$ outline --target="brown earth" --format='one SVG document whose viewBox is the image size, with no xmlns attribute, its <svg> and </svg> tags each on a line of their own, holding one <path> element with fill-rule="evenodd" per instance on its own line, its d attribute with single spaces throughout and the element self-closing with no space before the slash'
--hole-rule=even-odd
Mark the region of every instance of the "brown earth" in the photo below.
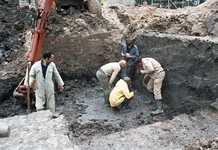
<svg viewBox="0 0 218 150">
<path fill-rule="evenodd" d="M 90 34 L 109 31 L 113 29 L 119 29 L 121 33 L 112 35 L 108 44 L 109 45 L 115 41 L 117 43 L 124 44 L 127 37 L 134 39 L 140 34 L 152 32 L 163 33 L 178 35 L 177 34 L 195 36 L 218 36 L 218 25 L 217 20 L 218 16 L 217 7 L 217 0 L 209 0 L 204 3 L 196 7 L 186 7 L 182 9 L 175 9 L 177 10 L 149 7 L 129 7 L 121 5 L 109 6 L 102 6 L 102 15 L 85 13 L 77 13 L 71 16 L 62 16 L 56 14 L 50 17 L 50 28 L 46 36 L 50 35 L 56 37 L 59 35 L 81 36 L 89 36 Z M 17 6 L 8 3 L 0 6 L 3 8 L 0 10 L 5 10 L 1 17 L 1 40 L 6 36 L 6 41 L 0 41 L 4 43 L 2 46 L 1 53 L 6 58 L 1 61 L 0 68 L 4 77 L 7 74 L 9 76 L 23 76 L 26 67 L 25 63 L 26 61 L 25 54 L 27 53 L 29 46 L 30 33 L 27 31 L 32 28 L 29 26 L 31 23 L 31 16 L 25 14 L 33 13 L 33 10 L 26 7 L 20 10 Z M 23 12 L 27 21 L 23 22 L 19 15 Z M 18 47 L 17 45 L 24 42 L 27 41 L 26 46 Z M 17 48 L 6 47 L 5 45 L 13 45 Z M 7 16 L 10 18 L 14 18 L 16 19 L 8 21 Z M 14 12 L 18 12 L 18 14 L 14 16 Z M 21 24 L 24 28 L 20 29 Z"/>
</svg>

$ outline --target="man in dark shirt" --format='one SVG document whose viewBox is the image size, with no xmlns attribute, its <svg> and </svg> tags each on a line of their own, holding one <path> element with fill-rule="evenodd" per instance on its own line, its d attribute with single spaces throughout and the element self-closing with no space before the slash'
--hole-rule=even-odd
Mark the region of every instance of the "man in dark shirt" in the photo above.
<svg viewBox="0 0 218 150">
<path fill-rule="evenodd" d="M 125 61 L 126 59 L 127 63 L 127 67 L 123 70 L 122 77 L 122 78 L 127 77 L 129 77 L 131 80 L 135 69 L 134 61 L 138 56 L 139 58 L 139 54 L 136 44 L 135 46 L 132 39 L 127 39 L 126 41 L 126 45 L 123 46 L 122 53 L 121 52 L 122 58 L 123 56 Z"/>
</svg>

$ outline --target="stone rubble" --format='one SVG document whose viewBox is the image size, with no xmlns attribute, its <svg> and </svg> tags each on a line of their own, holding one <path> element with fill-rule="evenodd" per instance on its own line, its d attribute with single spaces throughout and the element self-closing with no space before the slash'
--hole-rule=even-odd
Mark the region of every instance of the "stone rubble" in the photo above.
<svg viewBox="0 0 218 150">
<path fill-rule="evenodd" d="M 28 115 L 25 115 L 17 116 L 9 118 L 1 119 L 1 123 L 3 123 L 9 125 L 11 130 L 10 133 L 10 137 L 6 138 L 1 138 L 0 141 L 0 149 L 3 150 L 3 149 L 12 150 L 24 149 L 43 150 L 54 149 L 58 150 L 59 149 L 69 150 L 82 149 L 77 145 L 73 144 L 73 143 L 68 137 L 69 132 L 67 123 L 64 116 L 60 114 L 59 118 L 57 118 L 53 119 L 50 111 L 42 111 L 40 112 L 35 112 Z"/>
</svg>

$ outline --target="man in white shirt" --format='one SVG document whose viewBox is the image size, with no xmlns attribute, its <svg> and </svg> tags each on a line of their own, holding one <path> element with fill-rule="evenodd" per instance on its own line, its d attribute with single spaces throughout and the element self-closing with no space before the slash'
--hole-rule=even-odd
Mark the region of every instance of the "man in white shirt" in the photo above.
<svg viewBox="0 0 218 150">
<path fill-rule="evenodd" d="M 102 85 L 104 93 L 104 98 L 106 106 L 106 107 L 110 107 L 109 96 L 110 92 L 109 88 L 111 84 L 112 84 L 116 77 L 119 72 L 120 71 L 121 71 L 127 66 L 127 62 L 124 60 L 122 60 L 118 62 L 114 62 L 103 65 L 96 73 L 96 75 L 98 79 L 99 80 L 101 85 Z"/>
<path fill-rule="evenodd" d="M 46 51 L 43 55 L 43 59 L 37 62 L 35 62 L 31 68 L 30 73 L 30 85 L 32 84 L 34 80 L 36 80 L 35 84 L 35 88 L 36 104 L 35 104 L 37 111 L 44 110 L 45 108 L 44 104 L 45 105 L 46 103 L 46 109 L 50 109 L 54 116 L 55 109 L 55 105 L 54 86 L 53 77 L 55 78 L 57 82 L 60 87 L 60 91 L 62 92 L 64 88 L 64 86 L 63 88 L 64 83 L 61 77 L 58 72 L 56 67 L 54 63 L 53 64 L 54 58 L 54 53 L 50 51 Z"/>
</svg>

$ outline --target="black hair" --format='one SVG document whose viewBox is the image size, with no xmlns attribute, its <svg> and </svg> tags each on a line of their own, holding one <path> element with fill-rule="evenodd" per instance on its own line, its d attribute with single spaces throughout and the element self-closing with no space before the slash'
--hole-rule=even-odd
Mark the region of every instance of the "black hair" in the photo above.
<svg viewBox="0 0 218 150">
<path fill-rule="evenodd" d="M 43 57 L 45 60 L 48 56 L 49 59 L 53 53 L 53 55 L 55 54 L 51 51 L 46 51 L 47 52 L 44 52 Z"/>
<path fill-rule="evenodd" d="M 126 45 L 129 46 L 132 44 L 132 47 L 134 45 L 133 40 L 129 38 L 126 40 Z"/>
<path fill-rule="evenodd" d="M 134 62 L 135 66 L 136 65 L 142 61 L 142 58 L 141 57 L 137 57 Z"/>
</svg>

